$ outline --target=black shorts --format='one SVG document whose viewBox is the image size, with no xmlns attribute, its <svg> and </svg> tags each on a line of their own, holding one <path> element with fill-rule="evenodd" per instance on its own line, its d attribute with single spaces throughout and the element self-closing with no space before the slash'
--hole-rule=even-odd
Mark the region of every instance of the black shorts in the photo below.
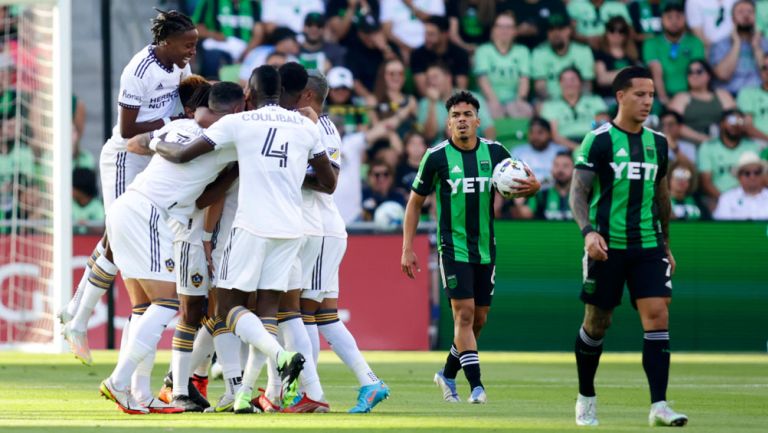
<svg viewBox="0 0 768 433">
<path fill-rule="evenodd" d="M 585 251 L 583 262 L 583 281 L 581 299 L 584 303 L 594 305 L 603 309 L 610 310 L 620 305 L 625 283 L 629 290 L 632 305 L 636 308 L 635 301 L 640 298 L 659 297 L 672 297 L 671 268 L 665 251 L 662 247 L 648 249 L 633 249 L 629 250 L 609 249 L 607 261 L 596 261 L 591 259 Z"/>
<path fill-rule="evenodd" d="M 445 291 L 449 299 L 475 299 L 475 306 L 490 306 L 493 294 L 495 281 L 495 266 L 493 263 L 489 264 L 480 264 L 461 262 L 457 262 L 449 258 L 445 258 L 439 254 L 439 264 L 441 280 Z"/>
</svg>

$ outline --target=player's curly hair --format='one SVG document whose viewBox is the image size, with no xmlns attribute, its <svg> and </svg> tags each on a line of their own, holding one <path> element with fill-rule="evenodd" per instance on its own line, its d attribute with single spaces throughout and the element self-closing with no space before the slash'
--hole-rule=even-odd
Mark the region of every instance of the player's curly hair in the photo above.
<svg viewBox="0 0 768 433">
<path fill-rule="evenodd" d="M 189 17 L 178 11 L 174 10 L 166 11 L 156 8 L 154 9 L 159 12 L 156 17 L 152 19 L 152 24 L 151 31 L 153 35 L 153 44 L 157 45 L 171 36 L 177 34 L 186 32 L 195 29 L 195 25 Z"/>
<path fill-rule="evenodd" d="M 178 90 L 181 103 L 183 107 L 190 107 L 194 104 L 190 103 L 192 97 L 200 87 L 204 87 L 209 88 L 211 85 L 205 78 L 199 75 L 193 74 L 181 81 Z"/>
<path fill-rule="evenodd" d="M 463 90 L 453 94 L 446 102 L 445 105 L 446 110 L 449 112 L 452 107 L 460 103 L 467 103 L 471 105 L 478 111 L 479 111 L 480 106 L 479 102 L 472 93 Z"/>
</svg>

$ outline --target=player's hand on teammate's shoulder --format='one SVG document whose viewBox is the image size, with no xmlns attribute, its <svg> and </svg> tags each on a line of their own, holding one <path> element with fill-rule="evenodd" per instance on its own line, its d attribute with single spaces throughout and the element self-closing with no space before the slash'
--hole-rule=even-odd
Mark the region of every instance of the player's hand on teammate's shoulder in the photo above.
<svg viewBox="0 0 768 433">
<path fill-rule="evenodd" d="M 307 106 L 308 107 L 303 107 L 298 109 L 299 113 L 303 116 L 308 118 L 309 119 L 314 123 L 318 123 L 318 115 L 312 108 Z"/>
<path fill-rule="evenodd" d="M 417 257 L 415 253 L 412 249 L 404 249 L 402 254 L 401 261 L 401 268 L 402 272 L 406 274 L 409 278 L 414 279 L 416 272 L 421 272 L 417 261 Z"/>
<path fill-rule="evenodd" d="M 604 261 L 608 259 L 607 245 L 603 237 L 597 232 L 594 231 L 587 234 L 585 238 L 585 248 L 590 258 L 594 260 L 600 261 Z"/>
<path fill-rule="evenodd" d="M 520 196 L 527 197 L 533 196 L 539 191 L 541 187 L 540 183 L 531 169 L 526 165 L 524 165 L 524 169 L 528 175 L 528 177 L 524 179 L 516 179 L 515 181 L 519 186 L 512 188 L 515 193 Z"/>
</svg>

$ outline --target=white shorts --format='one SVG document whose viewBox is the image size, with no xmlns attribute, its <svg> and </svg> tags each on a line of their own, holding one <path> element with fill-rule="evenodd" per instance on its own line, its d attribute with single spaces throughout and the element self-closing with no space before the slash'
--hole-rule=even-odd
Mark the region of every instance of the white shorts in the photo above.
<svg viewBox="0 0 768 433">
<path fill-rule="evenodd" d="M 315 264 L 318 259 L 321 249 L 323 238 L 322 236 L 304 236 L 302 244 L 298 256 L 294 262 L 291 271 L 291 276 L 289 282 L 289 286 L 291 290 L 296 289 L 307 289 L 311 287 L 311 283 L 313 270 Z"/>
<path fill-rule="evenodd" d="M 174 255 L 174 259 L 177 264 L 176 281 L 177 293 L 181 295 L 194 296 L 207 296 L 210 288 L 211 280 L 208 274 L 208 270 L 203 246 L 184 241 L 177 241 L 173 243 Z"/>
<path fill-rule="evenodd" d="M 138 192 L 129 190 L 112 204 L 114 211 L 107 216 L 106 227 L 110 246 L 113 252 L 114 262 L 120 270 L 124 278 L 176 282 L 175 269 L 176 265 L 173 252 L 173 234 L 155 205 L 148 199 Z"/>
<path fill-rule="evenodd" d="M 216 287 L 219 271 L 218 267 L 221 261 L 234 220 L 236 214 L 238 201 L 236 181 L 233 185 L 234 190 L 229 190 L 225 199 L 225 204 L 220 219 L 215 228 L 212 237 L 212 262 L 215 268 L 215 272 L 212 283 L 212 287 Z"/>
<path fill-rule="evenodd" d="M 223 253 L 221 262 L 218 268 L 218 278 L 217 287 L 227 289 L 236 289 L 246 292 L 253 292 L 258 289 L 267 290 L 288 291 L 292 265 L 297 257 L 303 239 L 277 239 L 260 237 L 240 228 L 233 228 Z"/>
<path fill-rule="evenodd" d="M 333 299 L 337 299 L 339 295 L 339 269 L 347 247 L 347 239 L 343 238 L 325 236 L 321 245 L 321 250 L 311 274 L 311 283 L 308 290 L 303 290 L 300 298 L 312 300 L 319 302 L 326 298 Z"/>
<path fill-rule="evenodd" d="M 135 154 L 124 150 L 124 146 L 119 146 L 113 143 L 111 137 L 102 148 L 99 163 L 99 171 L 102 190 L 102 198 L 106 215 L 109 209 L 116 198 L 123 194 L 127 188 L 137 175 L 145 169 L 151 159 L 151 156 Z"/>
</svg>

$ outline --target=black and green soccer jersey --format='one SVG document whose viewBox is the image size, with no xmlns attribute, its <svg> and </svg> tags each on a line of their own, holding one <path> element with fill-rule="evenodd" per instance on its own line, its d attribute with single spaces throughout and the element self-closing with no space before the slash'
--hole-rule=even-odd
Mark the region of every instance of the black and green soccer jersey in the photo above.
<svg viewBox="0 0 768 433">
<path fill-rule="evenodd" d="M 418 194 L 426 196 L 435 191 L 437 200 L 438 238 L 438 250 L 443 257 L 448 257 L 457 262 L 485 264 L 495 263 L 495 241 L 493 223 L 493 207 L 494 189 L 491 182 L 494 166 L 510 156 L 508 151 L 499 143 L 479 138 L 474 150 L 462 150 L 455 146 L 450 140 L 446 140 L 430 148 L 422 159 L 417 175 L 412 185 L 412 190 Z"/>
<path fill-rule="evenodd" d="M 608 123 L 587 134 L 575 155 L 576 169 L 595 171 L 595 175 L 590 202 L 590 220 L 592 225 L 607 241 L 609 248 L 623 249 L 634 248 L 651 248 L 663 245 L 663 240 L 655 197 L 657 183 L 666 175 L 668 164 L 668 143 L 663 135 L 646 128 L 639 133 L 632 133 L 622 130 L 613 123 Z"/>
</svg>

